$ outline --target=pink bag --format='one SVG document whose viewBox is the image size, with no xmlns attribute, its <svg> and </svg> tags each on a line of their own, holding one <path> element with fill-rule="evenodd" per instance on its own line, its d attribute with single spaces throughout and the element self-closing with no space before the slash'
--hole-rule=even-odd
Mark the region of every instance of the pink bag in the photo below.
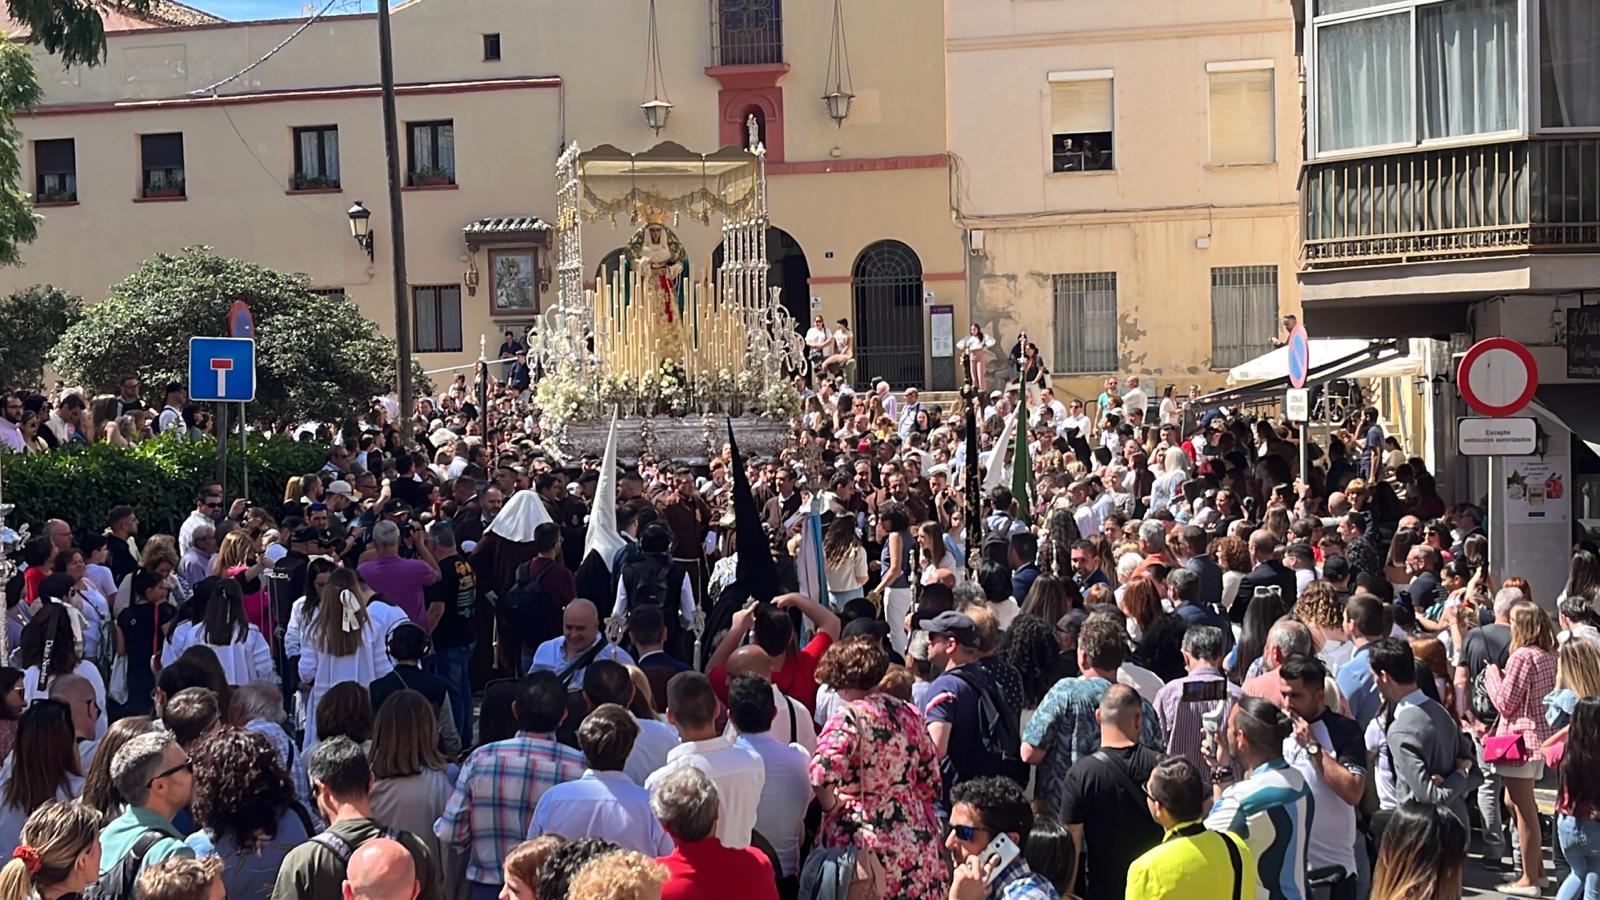
<svg viewBox="0 0 1600 900">
<path fill-rule="evenodd" d="M 1485 762 L 1507 766 L 1520 766 L 1529 762 L 1530 758 L 1526 742 L 1520 732 L 1485 737 L 1483 753 Z"/>
<path fill-rule="evenodd" d="M 1566 741 L 1562 740 L 1545 748 L 1543 752 L 1544 758 L 1547 766 L 1551 768 L 1555 768 L 1559 766 L 1560 762 L 1564 755 L 1564 750 Z"/>
</svg>

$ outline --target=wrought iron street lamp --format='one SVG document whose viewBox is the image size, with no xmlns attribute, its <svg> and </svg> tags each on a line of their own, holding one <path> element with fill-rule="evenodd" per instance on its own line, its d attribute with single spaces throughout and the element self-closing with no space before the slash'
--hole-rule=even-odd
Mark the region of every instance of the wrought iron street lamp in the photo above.
<svg viewBox="0 0 1600 900">
<path fill-rule="evenodd" d="M 362 201 L 357 200 L 353 206 L 347 211 L 352 236 L 359 246 L 367 252 L 370 261 L 374 259 L 374 248 L 370 222 L 371 212 L 364 205 Z"/>
</svg>

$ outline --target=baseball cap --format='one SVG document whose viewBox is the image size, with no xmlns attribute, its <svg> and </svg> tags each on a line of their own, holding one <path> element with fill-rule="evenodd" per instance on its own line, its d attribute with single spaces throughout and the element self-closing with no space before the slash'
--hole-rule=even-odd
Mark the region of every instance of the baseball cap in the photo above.
<svg viewBox="0 0 1600 900">
<path fill-rule="evenodd" d="M 333 494 L 354 495 L 353 486 L 348 482 L 342 479 L 333 481 L 327 488 L 326 493 Z"/>
<path fill-rule="evenodd" d="M 972 620 L 965 614 L 953 611 L 945 611 L 932 619 L 924 622 L 923 627 L 930 635 L 947 635 L 955 638 L 959 644 L 975 649 L 979 643 L 978 631 Z"/>
<path fill-rule="evenodd" d="M 1322 578 L 1332 581 L 1338 581 L 1348 578 L 1350 574 L 1350 567 L 1347 559 L 1342 556 L 1330 555 L 1325 558 L 1322 568 Z"/>
</svg>

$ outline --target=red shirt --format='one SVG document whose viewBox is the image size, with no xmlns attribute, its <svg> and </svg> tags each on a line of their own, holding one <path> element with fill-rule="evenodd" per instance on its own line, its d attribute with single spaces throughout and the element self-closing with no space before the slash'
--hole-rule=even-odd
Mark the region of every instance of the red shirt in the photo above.
<svg viewBox="0 0 1600 900">
<path fill-rule="evenodd" d="M 833 638 L 825 632 L 818 632 L 806 646 L 788 657 L 783 663 L 783 668 L 773 670 L 771 681 L 784 695 L 800 702 L 809 710 L 815 711 L 817 688 L 815 673 L 821 658 L 833 642 Z M 725 667 L 719 665 L 707 673 L 718 699 L 726 703 L 728 674 Z"/>
<path fill-rule="evenodd" d="M 687 842 L 680 841 L 672 854 L 657 859 L 669 869 L 670 875 L 661 892 L 661 900 L 721 900 L 736 897 L 746 900 L 779 900 L 772 865 L 765 855 L 753 847 L 736 850 L 726 848 L 713 836 L 699 841 Z"/>
</svg>

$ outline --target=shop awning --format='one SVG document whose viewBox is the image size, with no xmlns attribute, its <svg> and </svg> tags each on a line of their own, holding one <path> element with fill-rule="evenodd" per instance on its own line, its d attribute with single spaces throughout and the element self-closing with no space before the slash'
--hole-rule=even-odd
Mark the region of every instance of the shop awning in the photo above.
<svg viewBox="0 0 1600 900">
<path fill-rule="evenodd" d="M 1308 388 L 1339 378 L 1398 377 L 1422 371 L 1421 357 L 1407 339 L 1395 338 L 1369 341 L 1327 339 L 1310 341 L 1310 368 L 1305 383 Z M 1248 378 L 1252 374 L 1266 377 L 1262 380 L 1213 392 L 1197 399 L 1193 405 L 1206 408 L 1281 401 L 1290 383 L 1287 374 L 1287 349 L 1280 348 L 1230 370 L 1229 383 Z M 1317 344 L 1324 345 L 1320 358 Z"/>
<path fill-rule="evenodd" d="M 1283 377 L 1288 371 L 1288 349 L 1285 345 L 1230 369 L 1226 383 L 1231 386 L 1248 384 Z M 1322 368 L 1367 351 L 1370 345 L 1367 340 L 1347 339 L 1311 339 L 1308 344 L 1310 366 L 1313 377 Z M 1404 355 L 1386 357 L 1356 371 L 1345 373 L 1339 377 L 1365 378 L 1384 377 L 1402 377 L 1419 373 L 1423 370 L 1421 356 L 1414 352 L 1408 352 Z"/>
<path fill-rule="evenodd" d="M 1596 453 L 1600 456 L 1600 404 L 1595 403 L 1595 387 L 1589 384 L 1540 385 L 1535 396 L 1534 404 L 1547 414 L 1557 419 Z"/>
</svg>

